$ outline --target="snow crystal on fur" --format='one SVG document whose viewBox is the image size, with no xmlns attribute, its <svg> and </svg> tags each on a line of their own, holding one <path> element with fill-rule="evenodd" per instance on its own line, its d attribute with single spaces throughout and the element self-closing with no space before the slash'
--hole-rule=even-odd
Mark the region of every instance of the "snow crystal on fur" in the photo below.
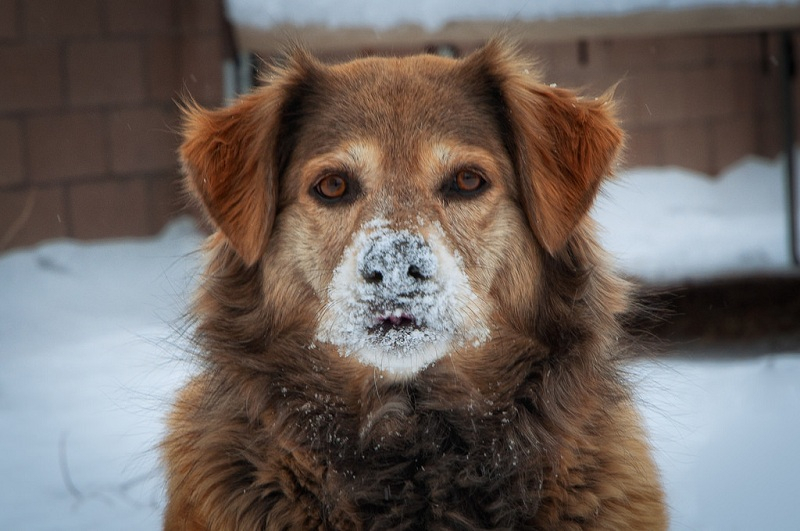
<svg viewBox="0 0 800 531">
<path fill-rule="evenodd" d="M 355 236 L 352 244 L 345 250 L 328 289 L 328 303 L 320 321 L 316 339 L 337 346 L 342 355 L 356 357 L 362 362 L 396 374 L 413 374 L 468 342 L 478 346 L 489 336 L 484 325 L 470 322 L 477 299 L 463 270 L 462 260 L 444 244 L 444 232 L 438 224 L 432 224 L 427 240 L 420 233 L 389 228 L 389 221 L 378 218 L 365 224 Z M 413 275 L 408 271 L 412 265 L 415 269 Z"/>
</svg>

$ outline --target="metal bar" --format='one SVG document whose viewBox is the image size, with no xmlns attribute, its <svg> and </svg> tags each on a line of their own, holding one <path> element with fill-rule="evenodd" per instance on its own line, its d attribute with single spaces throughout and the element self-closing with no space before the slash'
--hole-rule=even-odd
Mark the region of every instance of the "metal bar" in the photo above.
<svg viewBox="0 0 800 531">
<path fill-rule="evenodd" d="M 255 73 L 254 62 L 254 55 L 248 51 L 240 51 L 238 55 L 238 60 L 237 62 L 239 70 L 238 75 L 238 86 L 240 94 L 244 94 L 250 91 L 254 86 Z"/>
<path fill-rule="evenodd" d="M 781 73 L 781 81 L 782 103 L 784 119 L 784 133 L 786 160 L 786 183 L 788 218 L 789 228 L 788 233 L 791 258 L 795 266 L 800 266 L 800 249 L 798 249 L 798 217 L 796 167 L 795 160 L 794 110 L 792 84 L 795 73 L 795 62 L 792 32 L 785 31 L 781 33 L 780 43 L 782 72 Z"/>
</svg>

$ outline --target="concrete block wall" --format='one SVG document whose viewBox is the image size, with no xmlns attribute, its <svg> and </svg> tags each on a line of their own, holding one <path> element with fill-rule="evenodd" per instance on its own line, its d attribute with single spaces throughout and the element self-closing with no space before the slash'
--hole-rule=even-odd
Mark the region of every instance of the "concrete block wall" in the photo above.
<svg viewBox="0 0 800 531">
<path fill-rule="evenodd" d="M 176 180 L 177 114 L 174 99 L 184 90 L 209 107 L 222 104 L 222 60 L 226 53 L 221 0 L 0 0 L 0 250 L 55 237 L 97 238 L 152 234 L 186 207 Z M 741 33 L 735 34 L 523 43 L 525 50 L 540 58 L 546 81 L 596 95 L 620 81 L 617 91 L 622 121 L 629 135 L 626 165 L 678 165 L 713 175 L 749 153 L 775 158 L 783 149 L 779 39 L 776 33 Z M 329 61 L 370 53 L 417 53 L 423 50 L 340 50 L 321 55 Z M 800 84 L 794 79 L 795 113 L 800 112 Z M 479 44 L 456 43 L 457 52 L 466 53 Z M 794 32 L 795 50 L 800 50 L 800 32 Z"/>
<path fill-rule="evenodd" d="M 781 101 L 781 55 L 779 51 L 780 36 L 777 32 L 741 33 L 686 36 L 634 37 L 580 41 L 544 42 L 517 36 L 526 55 L 536 58 L 545 82 L 576 89 L 587 95 L 599 95 L 616 85 L 615 98 L 628 139 L 624 164 L 629 167 L 674 165 L 688 168 L 713 176 L 748 154 L 775 157 L 784 149 L 783 112 Z M 361 55 L 400 53 L 418 53 L 423 50 L 337 50 L 323 56 L 330 61 L 339 61 Z M 796 137 L 800 139 L 800 84 L 795 76 L 791 84 L 795 100 Z M 468 54 L 481 43 L 450 43 L 459 55 Z M 793 41 L 796 54 L 800 54 L 800 31 L 794 31 Z"/>
<path fill-rule="evenodd" d="M 168 220 L 185 208 L 178 184 L 176 157 L 178 117 L 175 100 L 186 92 L 205 105 L 216 106 L 222 104 L 222 64 L 225 46 L 221 0 L 0 0 L 0 249 L 31 244 L 43 239 L 66 236 L 84 239 L 153 234 Z"/>
<path fill-rule="evenodd" d="M 564 86 L 585 87 L 589 93 L 597 94 L 619 81 L 616 93 L 624 126 L 629 135 L 626 162 L 628 166 L 651 165 L 677 165 L 713 175 L 750 153 L 775 158 L 783 148 L 783 113 L 780 94 L 781 69 L 778 34 L 741 33 L 741 34 L 599 40 L 580 43 L 532 44 L 527 47 L 540 57 L 548 80 Z M 796 116 L 800 95 L 800 83 L 792 81 Z M 794 34 L 794 50 L 800 50 L 800 31 Z"/>
</svg>

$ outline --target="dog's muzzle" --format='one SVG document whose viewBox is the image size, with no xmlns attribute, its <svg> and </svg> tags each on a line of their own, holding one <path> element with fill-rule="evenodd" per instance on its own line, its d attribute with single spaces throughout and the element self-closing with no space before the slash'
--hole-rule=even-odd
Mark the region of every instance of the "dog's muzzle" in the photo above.
<svg viewBox="0 0 800 531">
<path fill-rule="evenodd" d="M 328 303 L 320 318 L 317 339 L 337 346 L 342 355 L 354 355 L 363 362 L 395 373 L 414 373 L 445 355 L 474 335 L 467 325 L 468 316 L 475 315 L 474 308 L 469 308 L 475 297 L 463 272 L 461 261 L 444 243 L 444 236 L 438 224 L 430 230 L 427 239 L 417 232 L 389 228 L 387 222 L 370 223 L 355 235 L 353 244 L 346 249 L 328 290 Z"/>
</svg>

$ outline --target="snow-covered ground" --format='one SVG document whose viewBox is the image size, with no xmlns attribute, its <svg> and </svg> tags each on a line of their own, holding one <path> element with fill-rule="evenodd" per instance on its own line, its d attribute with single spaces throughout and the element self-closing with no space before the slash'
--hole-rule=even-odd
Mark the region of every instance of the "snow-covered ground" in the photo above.
<svg viewBox="0 0 800 531">
<path fill-rule="evenodd" d="M 628 273 L 654 283 L 667 284 L 691 279 L 759 273 L 774 273 L 790 271 L 789 229 L 784 157 L 768 160 L 752 156 L 741 160 L 713 179 L 681 168 L 640 168 L 623 173 L 618 180 L 606 184 L 595 205 L 594 216 L 603 228 L 600 236 L 605 246 L 618 261 L 618 267 Z"/>
<path fill-rule="evenodd" d="M 183 352 L 181 310 L 186 307 L 198 269 L 200 237 L 187 219 L 174 223 L 157 238 L 88 243 L 61 240 L 0 255 L 0 530 L 159 530 L 163 496 L 155 450 L 169 401 L 192 367 Z M 800 352 L 732 361 L 673 360 L 637 363 L 630 368 L 667 488 L 674 530 L 798 529 L 796 477 L 800 476 L 800 414 Z M 626 173 L 619 182 L 607 187 L 594 212 L 604 228 L 603 237 L 624 271 L 660 282 L 754 271 L 789 271 L 780 162 L 747 159 L 713 182 L 679 169 L 639 170 Z"/>
<path fill-rule="evenodd" d="M 0 529 L 12 531 L 43 530 L 136 530 L 159 529 L 162 491 L 157 469 L 156 445 L 167 403 L 190 366 L 181 362 L 180 315 L 188 297 L 197 262 L 193 252 L 201 242 L 190 220 L 181 220 L 155 239 L 115 241 L 89 244 L 63 240 L 0 256 Z"/>
</svg>

